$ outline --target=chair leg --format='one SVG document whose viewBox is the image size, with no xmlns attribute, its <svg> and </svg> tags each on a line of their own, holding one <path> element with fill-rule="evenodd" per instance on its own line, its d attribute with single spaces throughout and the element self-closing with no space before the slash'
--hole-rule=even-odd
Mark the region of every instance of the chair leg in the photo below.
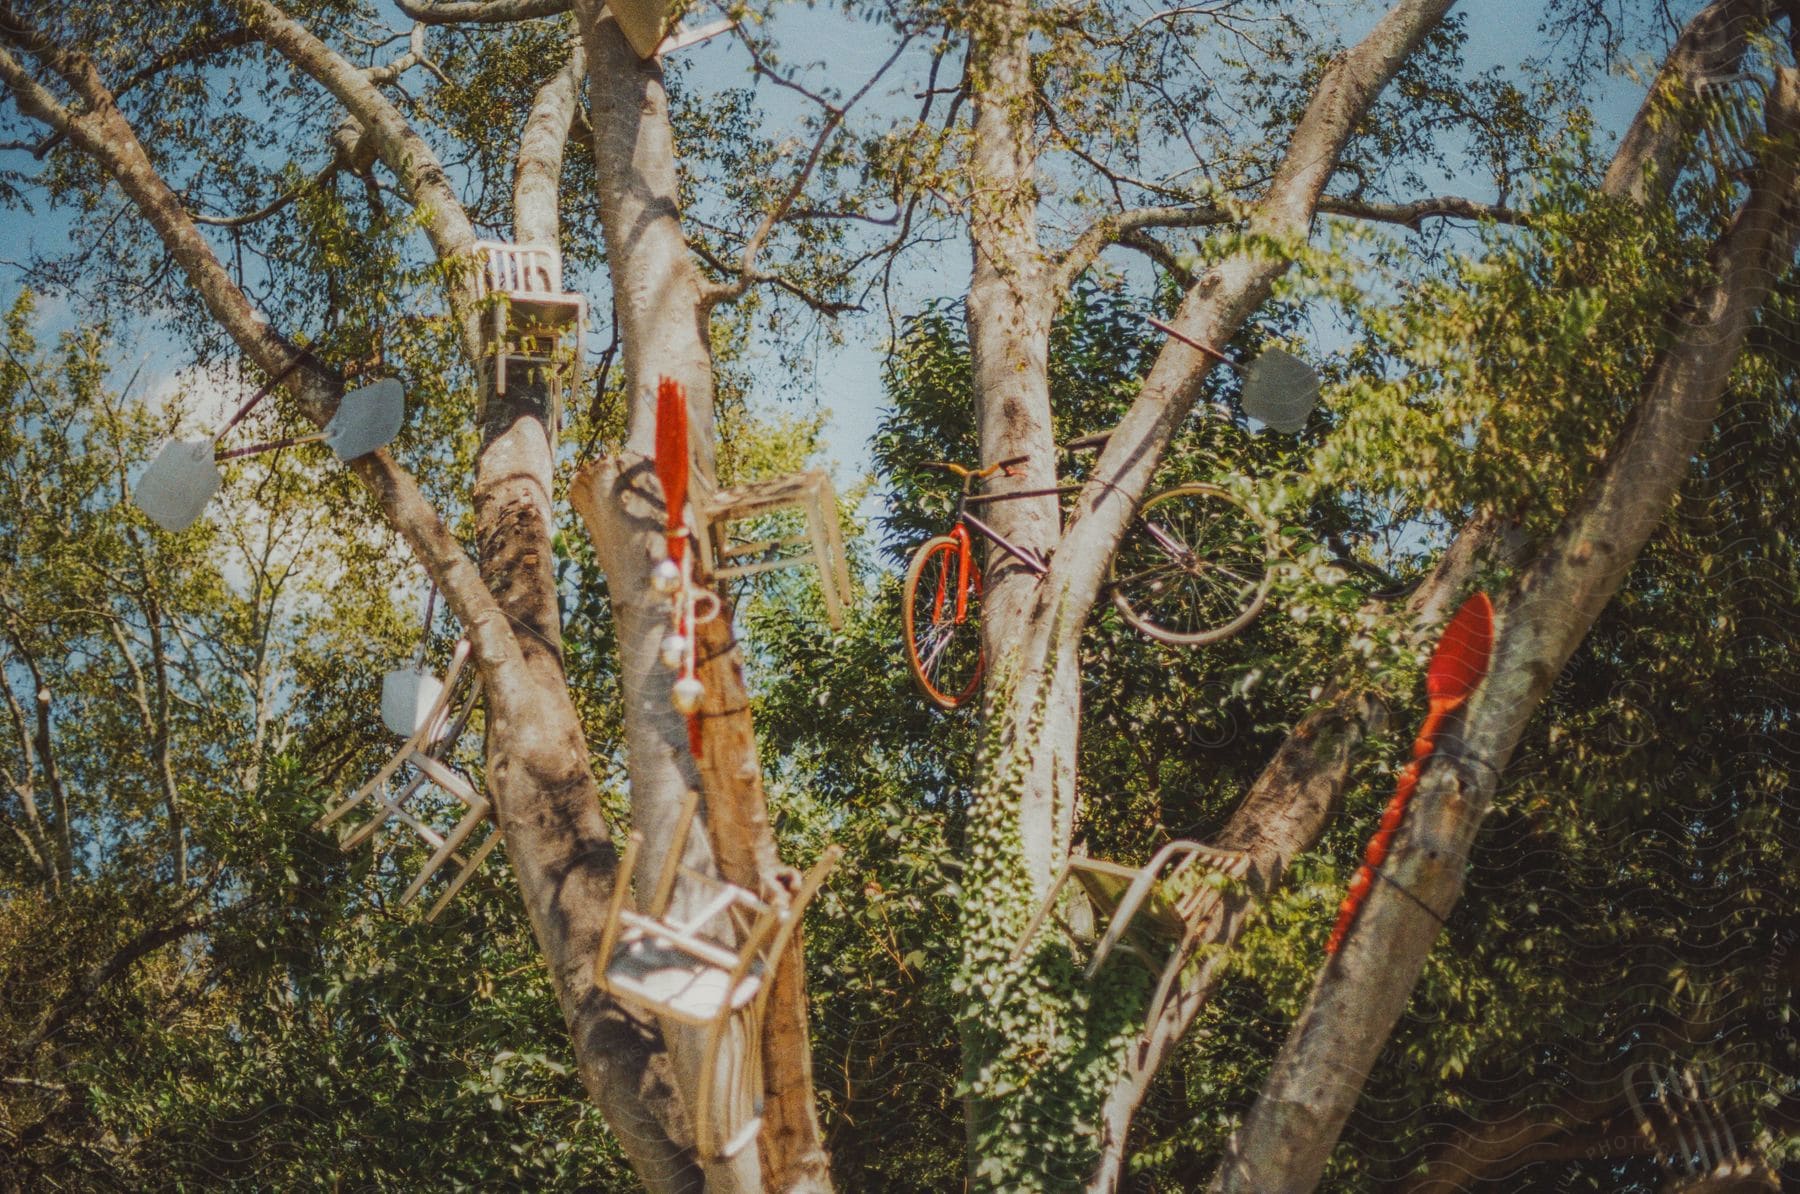
<svg viewBox="0 0 1800 1194">
<path fill-rule="evenodd" d="M 764 1096 L 763 1076 L 761 1062 L 761 1016 L 748 1009 L 734 1020 L 735 1063 L 729 1067 L 732 1077 L 723 1094 L 732 1118 L 728 1123 L 737 1123 L 737 1129 L 720 1144 L 717 1155 L 722 1159 L 734 1158 L 756 1139 L 761 1127 Z M 760 1000 L 753 1008 L 761 1007 Z"/>
<path fill-rule="evenodd" d="M 1179 943 L 1163 967 L 1157 987 L 1150 1002 L 1145 1019 L 1145 1027 L 1139 1038 L 1140 1052 L 1147 1047 L 1151 1035 L 1162 1014 L 1182 972 L 1188 964 L 1198 933 L 1191 930 Z"/>
<path fill-rule="evenodd" d="M 503 396 L 506 392 L 507 338 L 507 326 L 510 303 L 504 297 L 496 300 L 495 329 L 496 377 L 495 382 L 495 393 Z"/>
<path fill-rule="evenodd" d="M 731 993 L 728 989 L 717 1014 L 708 1026 L 694 1109 L 696 1146 L 709 1158 L 722 1155 L 722 1149 L 714 1139 L 713 1124 L 716 1077 L 722 1050 L 724 1030 L 734 1018 L 731 1006 Z"/>
<path fill-rule="evenodd" d="M 634 831 L 629 834 L 626 847 L 615 875 L 613 888 L 609 901 L 596 968 L 596 980 L 603 989 L 610 991 L 606 971 L 615 951 L 620 925 L 620 917 L 631 886 L 633 869 L 638 850 L 643 840 L 643 835 Z"/>
<path fill-rule="evenodd" d="M 1016 965 L 1023 957 L 1046 920 L 1053 912 L 1060 890 L 1069 879 L 1071 872 L 1069 864 L 1065 864 L 1059 871 L 1041 904 L 1021 935 L 1006 963 L 1010 967 Z"/>
<path fill-rule="evenodd" d="M 684 855 L 691 826 L 697 812 L 699 792 L 690 790 L 686 795 L 651 901 L 644 909 L 651 916 L 661 918 L 666 911 Z"/>
<path fill-rule="evenodd" d="M 812 544 L 813 560 L 818 571 L 821 592 L 829 625 L 835 630 L 842 628 L 843 613 L 835 583 L 832 560 L 824 519 L 827 515 L 823 509 L 819 491 L 815 489 L 811 494 L 807 514 L 808 530 Z M 835 518 L 835 511 L 829 515 Z"/>
<path fill-rule="evenodd" d="M 502 834 L 496 825 L 463 866 L 427 912 L 425 919 L 427 923 L 435 923 L 437 917 L 481 867 L 490 853 L 502 841 Z"/>
<path fill-rule="evenodd" d="M 413 900 L 436 870 L 452 857 L 460 846 L 489 815 L 490 807 L 484 800 L 479 806 L 472 808 L 442 840 L 434 853 L 421 868 L 418 874 L 400 898 L 400 904 L 405 905 Z"/>
<path fill-rule="evenodd" d="M 831 562 L 828 578 L 838 589 L 840 604 L 849 606 L 852 596 L 848 567 L 837 510 L 835 492 L 827 480 L 822 487 L 820 503 L 823 507 L 824 526 L 826 531 L 826 540 L 831 553 Z"/>
<path fill-rule="evenodd" d="M 344 852 L 352 851 L 373 837 L 389 820 L 393 819 L 403 806 L 425 782 L 423 774 L 415 771 L 410 779 L 393 800 L 382 799 L 377 802 L 381 805 L 381 812 L 350 833 L 339 845 Z"/>
</svg>

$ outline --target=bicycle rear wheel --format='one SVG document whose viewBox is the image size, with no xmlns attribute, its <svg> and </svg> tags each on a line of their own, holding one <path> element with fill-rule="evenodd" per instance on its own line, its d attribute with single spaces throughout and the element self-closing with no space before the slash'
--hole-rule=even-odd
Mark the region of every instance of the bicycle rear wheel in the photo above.
<svg viewBox="0 0 1800 1194">
<path fill-rule="evenodd" d="M 1112 600 L 1126 621 L 1146 636 L 1171 645 L 1196 646 L 1217 642 L 1238 633 L 1255 619 L 1265 603 L 1272 580 L 1270 564 L 1274 541 L 1263 525 L 1238 499 L 1216 486 L 1196 482 L 1167 490 L 1148 499 L 1135 515 L 1111 567 Z"/>
<path fill-rule="evenodd" d="M 963 704 L 975 694 L 980 682 L 983 666 L 980 636 L 979 603 L 981 580 L 978 564 L 970 560 L 968 592 L 959 603 L 958 585 L 962 556 L 957 538 L 941 535 L 926 542 L 914 556 L 907 573 L 903 596 L 903 621 L 908 663 L 921 689 L 932 702 L 947 709 Z"/>
</svg>

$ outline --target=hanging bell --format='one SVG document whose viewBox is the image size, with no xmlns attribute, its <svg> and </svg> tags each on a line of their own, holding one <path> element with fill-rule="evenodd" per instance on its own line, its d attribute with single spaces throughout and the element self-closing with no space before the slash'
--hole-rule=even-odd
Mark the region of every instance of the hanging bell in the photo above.
<svg viewBox="0 0 1800 1194">
<path fill-rule="evenodd" d="M 651 574 L 651 586 L 656 592 L 667 595 L 673 594 L 681 588 L 682 576 L 680 566 L 672 559 L 664 558 L 655 565 Z"/>
<path fill-rule="evenodd" d="M 686 663 L 691 646 L 689 639 L 684 634 L 672 633 L 665 636 L 660 642 L 660 656 L 664 666 L 673 671 L 682 671 Z"/>
<path fill-rule="evenodd" d="M 672 688 L 672 703 L 676 710 L 685 715 L 691 715 L 698 710 L 704 691 L 704 686 L 696 677 L 686 676 L 675 682 Z"/>
</svg>

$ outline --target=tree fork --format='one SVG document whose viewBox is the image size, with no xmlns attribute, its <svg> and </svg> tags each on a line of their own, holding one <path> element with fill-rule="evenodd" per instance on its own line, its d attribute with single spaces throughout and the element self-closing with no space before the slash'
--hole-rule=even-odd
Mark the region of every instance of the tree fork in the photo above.
<svg viewBox="0 0 1800 1194">
<path fill-rule="evenodd" d="M 1214 843 L 1254 853 L 1253 881 L 1247 904 L 1229 906 L 1209 942 L 1229 948 L 1247 927 L 1249 906 L 1274 890 L 1294 858 L 1319 839 L 1347 784 L 1349 755 L 1323 752 L 1309 765 L 1290 749 L 1329 732 L 1361 737 L 1379 732 L 1386 710 L 1372 695 L 1341 687 L 1335 700 L 1303 716 Z M 1770 19 L 1770 6 L 1761 0 L 1713 0 L 1683 30 L 1609 166 L 1600 190 L 1605 194 L 1645 206 L 1667 202 L 1691 144 L 1692 108 L 1674 103 L 1676 97 L 1696 93 L 1707 79 L 1736 70 L 1752 35 Z M 1103 1112 L 1103 1153 L 1089 1190 L 1114 1190 L 1123 1171 L 1130 1122 L 1154 1078 L 1225 973 L 1225 957 L 1220 950 L 1186 976 L 1160 1022 L 1152 1027 L 1143 1052 L 1114 1085 Z M 1478 515 L 1460 530 L 1436 567 L 1407 604 L 1407 619 L 1416 626 L 1437 626 L 1462 595 L 1476 567 L 1522 563 L 1528 545 L 1503 518 L 1490 512 Z M 1325 784 L 1325 800 L 1307 794 Z"/>
<path fill-rule="evenodd" d="M 1597 477 L 1538 556 L 1500 601 L 1494 660 L 1488 679 L 1440 737 L 1443 746 L 1421 780 L 1412 815 L 1388 864 L 1397 882 L 1438 913 L 1429 913 L 1384 885 L 1375 888 L 1343 950 L 1323 966 L 1308 1003 L 1288 1036 L 1266 1086 L 1231 1145 L 1211 1188 L 1221 1192 L 1305 1191 L 1314 1188 L 1373 1065 L 1406 1004 L 1446 915 L 1460 898 L 1473 843 L 1511 753 L 1554 678 L 1620 585 L 1657 524 L 1712 421 L 1752 316 L 1793 261 L 1800 110 L 1800 70 L 1779 67 L 1767 106 L 1768 145 L 1744 206 L 1714 247 L 1715 280 L 1701 285 L 1669 313 L 1679 335 L 1661 354 Z"/>
</svg>

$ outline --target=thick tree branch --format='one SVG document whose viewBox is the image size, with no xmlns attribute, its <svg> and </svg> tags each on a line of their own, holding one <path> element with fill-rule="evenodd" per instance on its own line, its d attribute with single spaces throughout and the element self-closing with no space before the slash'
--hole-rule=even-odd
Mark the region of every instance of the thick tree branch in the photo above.
<svg viewBox="0 0 1800 1194">
<path fill-rule="evenodd" d="M 0 673 L 0 686 L 17 739 L 21 762 L 18 775 L 7 774 L 8 785 L 19 801 L 25 824 L 21 827 L 9 816 L 8 821 L 43 878 L 46 889 L 53 897 L 61 893 L 62 885 L 62 857 L 66 852 L 54 849 L 36 800 L 36 773 L 38 769 L 38 735 L 33 729 L 7 677 Z M 34 659 L 20 648 L 16 634 L 9 629 L 7 638 L 25 663 L 32 678 L 34 694 L 43 692 Z"/>
<path fill-rule="evenodd" d="M 141 84 L 171 69 L 209 58 L 226 50 L 248 44 L 255 40 L 249 30 L 239 28 L 216 31 L 191 43 L 172 48 L 129 75 L 113 89 L 115 99 L 124 96 Z M 66 138 L 62 131 L 57 131 L 32 148 L 33 155 L 40 160 Z"/>
<path fill-rule="evenodd" d="M 431 25 L 470 23 L 508 23 L 560 15 L 571 10 L 570 0 L 447 0 L 437 3 L 429 3 L 424 0 L 396 0 L 397 7 L 412 20 Z"/>
<path fill-rule="evenodd" d="M 1245 217 L 1245 207 L 1203 205 L 1138 208 L 1114 213 L 1094 221 L 1058 260 L 1058 287 L 1066 289 L 1109 245 L 1126 242 L 1136 233 L 1152 228 L 1182 228 L 1234 224 Z M 1451 195 L 1442 195 L 1404 202 L 1379 202 L 1332 196 L 1320 197 L 1316 210 L 1320 213 L 1401 225 L 1418 231 L 1426 219 L 1452 219 L 1522 225 L 1527 221 L 1524 213 L 1507 206 Z"/>
<path fill-rule="evenodd" d="M 81 973 L 28 1031 L 10 1045 L 0 1065 L 0 1072 L 12 1072 L 27 1063 L 40 1047 L 59 1033 L 93 996 L 131 968 L 137 961 L 166 945 L 204 931 L 216 918 L 211 915 L 184 919 L 173 919 L 169 923 L 145 930 L 118 948 L 102 962 Z M 170 915 L 179 918 L 186 917 L 207 889 L 202 886 L 194 888 Z"/>
<path fill-rule="evenodd" d="M 1572 1144 L 1592 1154 L 1596 1141 L 1607 1142 L 1598 1155 L 1614 1157 L 1630 1152 L 1648 1151 L 1653 1145 L 1631 1124 L 1615 1121 L 1625 1107 L 1622 1094 L 1615 1082 L 1601 1093 L 1577 1089 L 1552 1100 L 1525 1105 L 1503 1106 L 1461 1125 L 1433 1149 L 1423 1169 L 1406 1181 L 1396 1194 L 1458 1194 L 1477 1183 L 1498 1180 L 1528 1164 L 1565 1154 Z"/>
<path fill-rule="evenodd" d="M 374 139 L 377 153 L 425 217 L 425 228 L 440 259 L 454 260 L 469 253 L 476 236 L 463 206 L 435 152 L 382 93 L 371 74 L 352 65 L 295 20 L 267 0 L 242 0 L 241 7 L 249 24 L 259 38 L 331 93 Z M 471 360 L 479 356 L 479 345 L 470 344 Z"/>
<path fill-rule="evenodd" d="M 1102 1157 L 1088 1187 L 1091 1192 L 1115 1189 L 1123 1173 L 1129 1124 L 1151 1084 L 1229 969 L 1228 952 L 1250 925 L 1255 904 L 1277 890 L 1297 856 L 1312 846 L 1340 808 L 1362 741 L 1383 731 L 1389 712 L 1381 696 L 1357 687 L 1333 685 L 1320 704 L 1299 720 L 1212 843 L 1222 848 L 1245 851 L 1252 861 L 1247 891 L 1229 900 L 1204 940 L 1201 961 L 1181 976 L 1176 990 L 1109 1092 L 1102 1116 Z M 1480 569 L 1506 565 L 1527 546 L 1519 537 L 1506 535 L 1494 515 L 1481 515 L 1465 526 L 1406 604 L 1404 618 L 1423 636 L 1442 623 Z"/>
<path fill-rule="evenodd" d="M 1213 1188 L 1221 1192 L 1311 1190 L 1359 1095 L 1364 1080 L 1404 1008 L 1445 915 L 1459 899 L 1474 838 L 1512 751 L 1548 687 L 1618 587 L 1656 526 L 1713 418 L 1751 317 L 1793 261 L 1797 139 L 1800 135 L 1800 71 L 1780 69 L 1768 103 L 1770 146 L 1741 211 L 1716 247 L 1713 281 L 1700 287 L 1674 314 L 1676 340 L 1659 356 L 1639 403 L 1587 493 L 1535 561 L 1503 595 L 1491 671 L 1427 767 L 1388 871 L 1432 913 L 1383 884 L 1375 888 L 1341 951 L 1328 961 L 1256 1104 L 1230 1146 Z"/>
<path fill-rule="evenodd" d="M 559 202 L 564 153 L 579 105 L 579 95 L 586 68 L 585 50 L 579 37 L 572 35 L 563 68 L 543 84 L 536 93 L 522 133 L 515 168 L 513 194 L 515 240 L 519 242 L 557 246 L 560 242 Z"/>
<path fill-rule="evenodd" d="M 216 216 L 195 212 L 189 213 L 194 222 L 200 225 L 233 229 L 247 227 L 276 215 L 305 193 L 331 180 L 341 169 L 335 157 L 330 163 L 263 206 L 251 211 L 229 216 Z"/>
<path fill-rule="evenodd" d="M 1705 84 L 1736 72 L 1752 36 L 1769 22 L 1774 5 L 1768 0 L 1713 0 L 1687 24 L 1657 74 L 1647 96 L 1622 139 L 1605 178 L 1605 190 L 1642 204 L 1651 201 L 1654 190 L 1666 194 L 1692 146 L 1692 119 L 1687 117 Z"/>
</svg>

